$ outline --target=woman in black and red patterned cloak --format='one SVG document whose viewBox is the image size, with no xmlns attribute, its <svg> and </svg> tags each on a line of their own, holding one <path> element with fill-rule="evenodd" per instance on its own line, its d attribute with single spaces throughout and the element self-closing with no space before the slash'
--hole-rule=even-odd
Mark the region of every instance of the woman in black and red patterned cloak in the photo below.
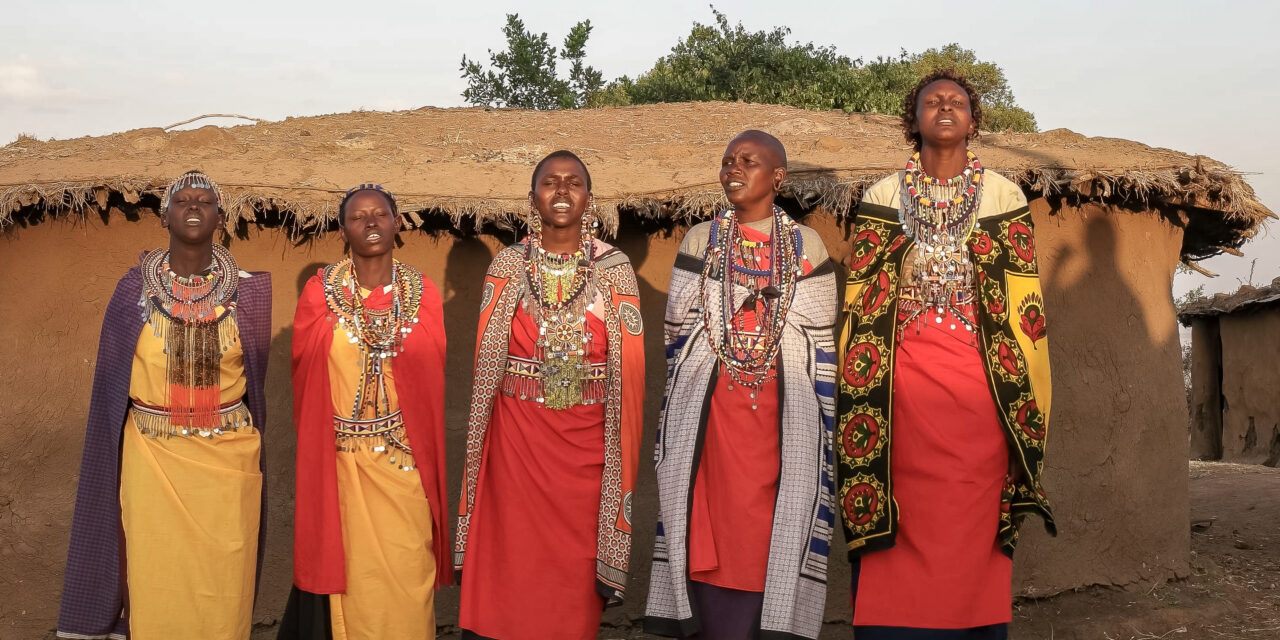
<svg viewBox="0 0 1280 640">
<path fill-rule="evenodd" d="M 968 147 L 982 121 L 980 98 L 963 77 L 941 70 L 922 79 L 904 102 L 903 132 L 916 151 L 904 168 L 867 189 L 858 208 L 841 337 L 842 372 L 838 402 L 839 493 L 852 571 L 853 623 L 859 640 L 910 638 L 932 640 L 1005 638 L 1011 615 L 1011 558 L 1023 515 L 1038 514 L 1052 534 L 1055 530 L 1041 475 L 1050 405 L 1049 360 L 1030 212 L 1021 189 L 995 172 L 986 171 Z"/>
<path fill-rule="evenodd" d="M 644 387 L 643 327 L 637 283 L 630 262 L 620 250 L 596 238 L 597 218 L 587 167 L 575 154 L 561 149 L 548 155 L 532 170 L 527 238 L 497 253 L 486 272 L 476 350 L 475 373 L 454 556 L 455 568 L 462 572 L 459 623 L 464 640 L 589 640 L 597 637 L 603 607 L 623 601 L 628 575 L 631 535 L 631 508 L 642 427 Z"/>
</svg>

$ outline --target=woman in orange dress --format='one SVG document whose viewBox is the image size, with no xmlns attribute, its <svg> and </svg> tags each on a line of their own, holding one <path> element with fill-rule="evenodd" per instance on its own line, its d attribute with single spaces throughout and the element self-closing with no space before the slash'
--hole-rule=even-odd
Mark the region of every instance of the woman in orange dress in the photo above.
<svg viewBox="0 0 1280 640">
<path fill-rule="evenodd" d="M 339 223 L 351 257 L 321 269 L 305 286 L 294 317 L 293 356 L 294 418 L 298 444 L 295 510 L 294 583 L 278 637 L 322 640 L 431 639 L 435 637 L 434 591 L 451 580 L 443 502 L 445 469 L 443 417 L 445 338 L 440 297 L 434 284 L 417 270 L 392 258 L 400 221 L 395 199 L 378 185 L 363 184 L 347 192 L 340 206 Z"/>
<path fill-rule="evenodd" d="M 229 251 L 212 240 L 226 220 L 221 189 L 205 174 L 192 171 L 181 176 L 164 191 L 161 209 L 169 246 L 150 251 L 121 280 L 104 316 L 57 634 L 61 638 L 97 638 L 246 640 L 249 636 L 262 541 L 263 485 L 260 429 L 265 421 L 264 383 L 270 342 L 270 274 L 242 272 Z"/>
</svg>

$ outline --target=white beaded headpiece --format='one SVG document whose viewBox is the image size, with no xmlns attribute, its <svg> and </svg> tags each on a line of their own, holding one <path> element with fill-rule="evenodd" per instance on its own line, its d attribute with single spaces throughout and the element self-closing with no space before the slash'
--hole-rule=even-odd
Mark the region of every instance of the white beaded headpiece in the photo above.
<svg viewBox="0 0 1280 640">
<path fill-rule="evenodd" d="M 162 213 L 168 210 L 169 204 L 173 195 L 185 188 L 191 187 L 210 190 L 214 193 L 216 201 L 220 210 L 225 211 L 224 205 L 225 200 L 219 186 L 202 172 L 194 170 L 183 174 L 174 181 L 163 193 L 161 211 Z"/>
</svg>

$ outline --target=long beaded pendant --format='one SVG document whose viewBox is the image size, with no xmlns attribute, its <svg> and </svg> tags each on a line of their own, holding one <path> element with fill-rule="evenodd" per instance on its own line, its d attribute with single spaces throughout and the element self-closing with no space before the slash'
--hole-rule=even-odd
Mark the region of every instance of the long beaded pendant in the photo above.
<svg viewBox="0 0 1280 640">
<path fill-rule="evenodd" d="M 159 248 L 144 255 L 140 269 L 143 275 L 143 298 L 139 301 L 146 322 L 151 325 L 155 336 L 163 339 L 166 362 L 165 406 L 168 413 L 169 428 L 154 429 L 147 435 L 198 435 L 206 438 L 221 434 L 226 421 L 219 411 L 221 358 L 223 353 L 236 341 L 235 312 L 239 268 L 227 248 L 215 244 L 212 248 L 212 262 L 205 273 L 191 276 L 179 276 L 170 269 L 168 251 Z M 220 317 L 217 311 L 219 306 L 226 310 Z"/>
<path fill-rule="evenodd" d="M 976 224 L 977 212 L 981 201 L 984 169 L 977 158 L 970 151 L 966 168 L 960 175 L 946 180 L 934 179 L 920 171 L 918 151 L 908 162 L 904 174 L 900 213 L 902 229 L 916 244 L 910 282 L 925 310 L 933 310 L 937 322 L 941 323 L 944 314 L 956 301 L 970 295 L 974 287 L 975 271 L 968 254 L 966 243 Z"/>
</svg>

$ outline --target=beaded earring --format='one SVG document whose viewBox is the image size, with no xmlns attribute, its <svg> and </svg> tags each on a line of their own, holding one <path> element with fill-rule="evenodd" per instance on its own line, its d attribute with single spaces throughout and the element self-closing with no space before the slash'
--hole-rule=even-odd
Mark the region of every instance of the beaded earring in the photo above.
<svg viewBox="0 0 1280 640">
<path fill-rule="evenodd" d="M 524 221 L 528 229 L 532 232 L 536 229 L 540 231 L 541 225 L 541 217 L 531 198 Z"/>
<path fill-rule="evenodd" d="M 598 216 L 598 212 L 593 196 L 589 202 L 589 208 L 584 213 L 580 227 L 582 241 L 580 246 L 594 248 L 594 240 L 600 225 Z"/>
</svg>

